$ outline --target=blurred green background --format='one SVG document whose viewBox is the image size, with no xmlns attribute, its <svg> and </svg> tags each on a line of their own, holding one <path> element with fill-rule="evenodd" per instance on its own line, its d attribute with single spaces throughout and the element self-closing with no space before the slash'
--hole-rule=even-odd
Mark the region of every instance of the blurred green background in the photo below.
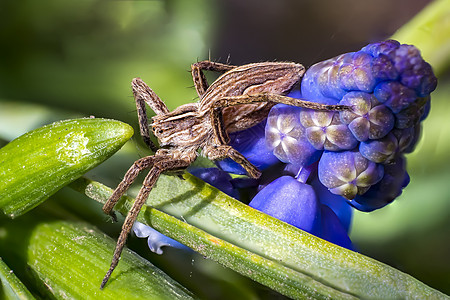
<svg viewBox="0 0 450 300">
<path fill-rule="evenodd" d="M 387 38 L 428 4 L 427 0 L 313 1 L 280 0 L 276 1 L 237 0 L 219 1 L 196 0 L 146 1 L 96 1 L 92 0 L 64 1 L 58 0 L 35 1 L 29 0 L 17 1 L 1 0 L 0 5 L 0 146 L 29 130 L 54 121 L 71 117 L 90 116 L 113 118 L 129 123 L 138 131 L 136 113 L 130 87 L 131 78 L 139 76 L 144 79 L 167 104 L 172 109 L 184 103 L 195 101 L 196 97 L 189 71 L 191 63 L 208 58 L 237 65 L 256 61 L 296 61 L 308 66 L 344 52 L 355 51 L 370 42 Z M 393 266 L 446 293 L 450 294 L 450 173 L 447 169 L 450 165 L 450 107 L 447 100 L 450 95 L 449 71 L 439 73 L 439 87 L 432 95 L 432 110 L 424 125 L 422 139 L 415 152 L 407 157 L 411 182 L 401 197 L 388 207 L 372 213 L 356 213 L 351 236 L 360 252 Z M 148 153 L 140 147 L 140 136 L 136 136 L 114 157 L 90 173 L 89 177 L 115 187 L 132 161 Z M 228 271 L 222 270 L 221 281 L 230 276 Z M 91 201 L 80 196 L 76 201 Z M 210 268 L 206 263 L 202 268 Z"/>
</svg>

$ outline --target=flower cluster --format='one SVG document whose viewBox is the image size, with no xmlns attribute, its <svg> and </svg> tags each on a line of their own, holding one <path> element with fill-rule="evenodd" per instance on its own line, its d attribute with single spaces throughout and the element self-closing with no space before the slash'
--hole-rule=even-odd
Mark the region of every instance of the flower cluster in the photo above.
<svg viewBox="0 0 450 300">
<path fill-rule="evenodd" d="M 347 53 L 312 66 L 306 73 L 301 85 L 302 99 L 329 104 L 341 104 L 350 106 L 351 110 L 340 112 L 317 111 L 283 106 L 275 106 L 269 115 L 266 128 L 267 143 L 281 161 L 302 168 L 318 160 L 317 170 L 320 182 L 332 193 L 343 197 L 358 210 L 369 211 L 380 208 L 393 201 L 409 181 L 403 154 L 413 150 L 420 133 L 420 121 L 426 117 L 430 106 L 429 95 L 436 87 L 437 82 L 430 65 L 423 60 L 417 48 L 390 40 L 368 45 L 357 52 Z"/>
<path fill-rule="evenodd" d="M 251 129 L 251 134 L 247 135 L 246 131 L 238 133 L 241 138 L 232 140 L 231 145 L 248 157 L 265 157 L 264 162 L 270 161 L 267 149 L 285 165 L 278 178 L 268 183 L 261 182 L 259 193 L 250 201 L 251 206 L 300 228 L 344 247 L 352 248 L 347 235 L 351 220 L 352 210 L 349 204 L 359 210 L 370 211 L 380 208 L 392 202 L 409 182 L 404 154 L 413 151 L 420 134 L 421 122 L 428 114 L 430 107 L 430 94 L 436 87 L 437 82 L 430 65 L 423 60 L 419 52 L 414 46 L 401 44 L 391 40 L 369 45 L 356 52 L 347 53 L 314 65 L 306 73 L 301 84 L 301 92 L 292 92 L 289 96 L 325 104 L 340 104 L 350 106 L 350 110 L 341 112 L 312 110 L 284 105 L 275 105 L 266 120 L 264 137 L 267 147 L 249 148 L 246 144 L 259 145 L 264 136 L 258 134 L 258 127 Z M 225 171 L 236 172 L 227 161 L 218 164 Z M 267 167 L 255 161 L 256 165 L 261 168 Z"/>
</svg>

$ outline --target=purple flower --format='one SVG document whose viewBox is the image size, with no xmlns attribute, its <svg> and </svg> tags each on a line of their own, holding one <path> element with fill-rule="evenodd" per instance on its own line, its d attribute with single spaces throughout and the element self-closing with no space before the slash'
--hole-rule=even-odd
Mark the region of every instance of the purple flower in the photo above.
<svg viewBox="0 0 450 300">
<path fill-rule="evenodd" d="M 279 104 L 273 107 L 268 117 L 265 131 L 266 133 L 266 143 L 268 147 L 280 161 L 287 163 L 292 163 L 298 165 L 307 165 L 317 160 L 320 154 L 306 138 L 305 135 L 305 130 L 300 121 L 300 116 L 301 108 Z"/>
<path fill-rule="evenodd" d="M 375 87 L 374 94 L 377 100 L 385 105 L 390 108 L 393 113 L 397 113 L 406 108 L 415 101 L 418 97 L 415 91 L 406 87 L 400 83 L 396 81 L 387 81 L 381 83 Z"/>
<path fill-rule="evenodd" d="M 354 53 L 349 53 L 349 59 L 342 61 L 337 75 L 340 88 L 346 91 L 352 91 L 356 90 L 358 91 L 369 92 L 373 91 L 374 86 L 376 83 L 375 77 L 372 72 L 372 68 L 373 58 L 372 56 L 363 52 L 359 51 Z"/>
<path fill-rule="evenodd" d="M 329 112 L 309 110 L 303 109 L 300 114 L 300 122 L 305 128 L 305 136 L 314 148 L 318 150 L 326 150 L 335 151 L 353 149 L 357 144 L 357 140 L 350 131 L 347 125 L 341 122 L 338 112 Z"/>
<path fill-rule="evenodd" d="M 307 170 L 300 170 L 298 177 L 286 176 L 279 177 L 262 189 L 253 199 L 249 205 L 254 208 L 285 222 L 331 242 L 346 248 L 353 249 L 353 246 L 349 237 L 347 229 L 332 209 L 320 202 L 314 189 L 312 186 L 303 182 L 307 180 L 310 172 Z M 348 204 L 344 203 L 344 210 L 351 207 Z"/>
<path fill-rule="evenodd" d="M 167 246 L 185 250 L 189 249 L 188 247 L 162 234 L 151 227 L 139 222 L 135 222 L 133 226 L 133 231 L 137 237 L 142 238 L 147 238 L 147 242 L 150 250 L 155 253 L 160 255 L 164 253 L 163 252 L 162 247 Z"/>
<path fill-rule="evenodd" d="M 384 137 L 391 131 L 394 126 L 394 116 L 390 110 L 386 106 L 381 104 L 373 94 L 362 92 L 350 92 L 345 95 L 340 103 L 341 104 L 351 106 L 354 108 L 350 111 L 345 111 L 340 113 L 340 117 L 344 124 L 348 124 L 350 130 L 358 141 L 366 141 L 369 139 L 378 139 Z"/>
<path fill-rule="evenodd" d="M 321 205 L 321 216 L 322 214 L 321 222 L 321 230 L 320 237 L 330 242 L 345 248 L 352 250 L 354 250 L 354 247 L 348 235 L 347 230 L 343 225 L 338 217 L 332 209 L 326 205 Z"/>
<path fill-rule="evenodd" d="M 318 197 L 320 202 L 331 209 L 339 220 L 341 224 L 345 230 L 347 234 L 350 232 L 351 224 L 353 216 L 353 209 L 344 197 L 331 193 L 319 180 L 317 174 L 312 177 L 311 184 L 316 193 Z"/>
<path fill-rule="evenodd" d="M 290 176 L 283 176 L 278 178 L 261 190 L 252 200 L 249 205 L 254 208 L 283 221 L 308 232 L 317 235 L 320 233 L 321 221 L 321 215 L 320 203 L 317 198 L 314 191 L 311 186 L 301 182 Z"/>
<path fill-rule="evenodd" d="M 384 169 L 383 166 L 370 161 L 362 156 L 358 151 L 347 151 L 337 152 L 325 151 L 319 162 L 318 171 L 319 178 L 322 184 L 328 188 L 331 193 L 343 196 L 347 199 L 352 199 L 357 195 L 363 194 L 373 185 L 380 181 L 383 176 Z"/>
<path fill-rule="evenodd" d="M 330 59 L 320 63 L 316 64 L 309 68 L 304 77 L 301 84 L 301 94 L 304 99 L 310 99 L 315 102 L 326 104 L 335 104 L 347 93 L 339 86 L 338 77 L 338 73 L 340 65 L 342 62 L 349 59 L 350 54 L 344 54 L 334 59 Z"/>
<path fill-rule="evenodd" d="M 358 195 L 353 199 L 349 200 L 350 204 L 359 210 L 368 212 L 385 206 L 395 200 L 401 193 L 404 187 L 408 186 L 410 179 L 408 174 L 406 171 L 406 159 L 403 157 L 398 157 L 395 162 L 384 167 L 384 173 L 383 177 L 377 184 L 372 186 L 364 195 Z"/>
</svg>

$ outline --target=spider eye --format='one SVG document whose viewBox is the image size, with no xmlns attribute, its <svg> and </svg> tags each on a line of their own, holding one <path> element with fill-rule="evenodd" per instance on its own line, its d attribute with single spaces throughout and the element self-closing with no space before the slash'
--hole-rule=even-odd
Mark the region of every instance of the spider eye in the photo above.
<svg viewBox="0 0 450 300">
<path fill-rule="evenodd" d="M 154 133 L 159 135 L 163 133 L 163 130 L 160 128 L 152 128 Z"/>
</svg>

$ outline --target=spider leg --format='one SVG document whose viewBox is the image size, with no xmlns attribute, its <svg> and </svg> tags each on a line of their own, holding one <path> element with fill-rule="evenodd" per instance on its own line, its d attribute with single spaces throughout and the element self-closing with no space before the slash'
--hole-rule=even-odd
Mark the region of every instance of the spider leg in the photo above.
<svg viewBox="0 0 450 300">
<path fill-rule="evenodd" d="M 235 68 L 235 66 L 215 62 L 208 60 L 195 63 L 191 65 L 191 72 L 193 79 L 194 85 L 198 94 L 201 99 L 204 94 L 209 86 L 205 76 L 203 70 L 213 71 L 223 73 Z"/>
<path fill-rule="evenodd" d="M 227 144 L 229 140 L 228 134 L 225 127 L 222 115 L 222 108 L 244 104 L 248 104 L 266 102 L 280 103 L 295 106 L 318 110 L 333 111 L 342 111 L 352 109 L 348 106 L 342 105 L 329 105 L 316 103 L 275 94 L 257 94 L 253 95 L 243 95 L 239 96 L 225 97 L 215 100 L 210 111 L 210 119 L 217 145 Z"/>
<path fill-rule="evenodd" d="M 125 193 L 134 181 L 140 172 L 152 166 L 155 158 L 155 156 L 148 156 L 135 161 L 133 164 L 125 174 L 123 179 L 120 183 L 116 188 L 113 193 L 108 200 L 104 205 L 102 209 L 107 214 L 112 216 L 116 221 L 116 218 L 112 210 L 115 205 L 119 200 L 121 196 Z"/>
<path fill-rule="evenodd" d="M 261 171 L 250 162 L 248 160 L 246 157 L 229 145 L 220 145 L 218 146 L 211 146 L 205 147 L 204 151 L 207 157 L 212 160 L 220 160 L 226 158 L 230 158 L 234 161 L 242 166 L 246 171 L 249 176 L 253 178 L 259 178 L 261 175 Z"/>
<path fill-rule="evenodd" d="M 125 245 L 126 240 L 129 233 L 136 219 L 138 214 L 144 203 L 145 203 L 152 188 L 162 171 L 158 167 L 153 167 L 148 174 L 144 180 L 144 184 L 140 190 L 133 205 L 128 214 L 123 224 L 121 233 L 120 233 L 114 253 L 110 268 L 107 272 L 101 284 L 101 288 L 102 290 L 109 279 L 113 271 L 117 265 L 122 251 Z"/>
<path fill-rule="evenodd" d="M 257 103 L 262 102 L 269 102 L 280 103 L 307 108 L 311 109 L 331 111 L 340 111 L 350 109 L 350 107 L 343 105 L 328 105 L 311 102 L 305 100 L 297 99 L 275 94 L 257 94 L 253 95 L 246 95 L 218 98 L 220 99 L 215 100 L 210 111 L 211 125 L 213 129 L 216 145 L 220 145 L 215 147 L 211 146 L 204 150 L 209 159 L 218 160 L 228 157 L 238 163 L 247 171 L 248 175 L 254 178 L 258 178 L 262 173 L 240 153 L 229 145 L 225 145 L 229 142 L 229 137 L 223 122 L 222 111 L 223 108 L 236 105 Z"/>
<path fill-rule="evenodd" d="M 137 109 L 140 131 L 142 137 L 145 143 L 152 151 L 156 152 L 158 148 L 150 139 L 150 133 L 147 115 L 146 110 L 145 103 L 147 103 L 154 112 L 158 115 L 165 114 L 169 112 L 168 108 L 165 104 L 147 84 L 139 78 L 134 78 L 132 81 L 132 87 L 133 93 L 135 100 Z"/>
<path fill-rule="evenodd" d="M 340 111 L 351 110 L 351 106 L 341 105 L 331 105 L 323 104 L 312 102 L 306 100 L 293 98 L 276 94 L 264 93 L 262 94 L 246 95 L 226 97 L 221 98 L 216 100 L 212 106 L 214 108 L 221 108 L 243 104 L 250 104 L 254 103 L 267 102 L 280 103 L 310 109 L 326 111 Z"/>
<path fill-rule="evenodd" d="M 214 108 L 210 110 L 212 126 L 217 145 L 224 145 L 229 143 L 230 139 L 228 134 L 226 130 L 223 118 L 222 108 Z"/>
<path fill-rule="evenodd" d="M 101 289 L 105 286 L 111 275 L 118 263 L 127 238 L 138 215 L 143 205 L 146 201 L 153 187 L 160 175 L 165 171 L 185 168 L 192 163 L 196 156 L 194 151 L 193 155 L 187 155 L 182 159 L 174 160 L 170 155 L 164 156 L 154 157 L 155 161 L 152 167 L 144 180 L 143 185 L 140 190 L 132 207 L 129 211 L 125 220 L 115 248 L 110 268 L 107 272 L 101 284 Z"/>
<path fill-rule="evenodd" d="M 214 108 L 210 110 L 211 114 L 211 120 L 214 134 L 215 142 L 216 146 L 209 146 L 204 149 L 207 157 L 212 160 L 220 160 L 226 158 L 230 158 L 234 161 L 242 166 L 246 171 L 249 176 L 253 178 L 258 178 L 261 176 L 261 172 L 243 155 L 235 149 L 228 145 L 230 139 L 224 125 L 223 121 L 222 112 L 222 108 Z"/>
</svg>

